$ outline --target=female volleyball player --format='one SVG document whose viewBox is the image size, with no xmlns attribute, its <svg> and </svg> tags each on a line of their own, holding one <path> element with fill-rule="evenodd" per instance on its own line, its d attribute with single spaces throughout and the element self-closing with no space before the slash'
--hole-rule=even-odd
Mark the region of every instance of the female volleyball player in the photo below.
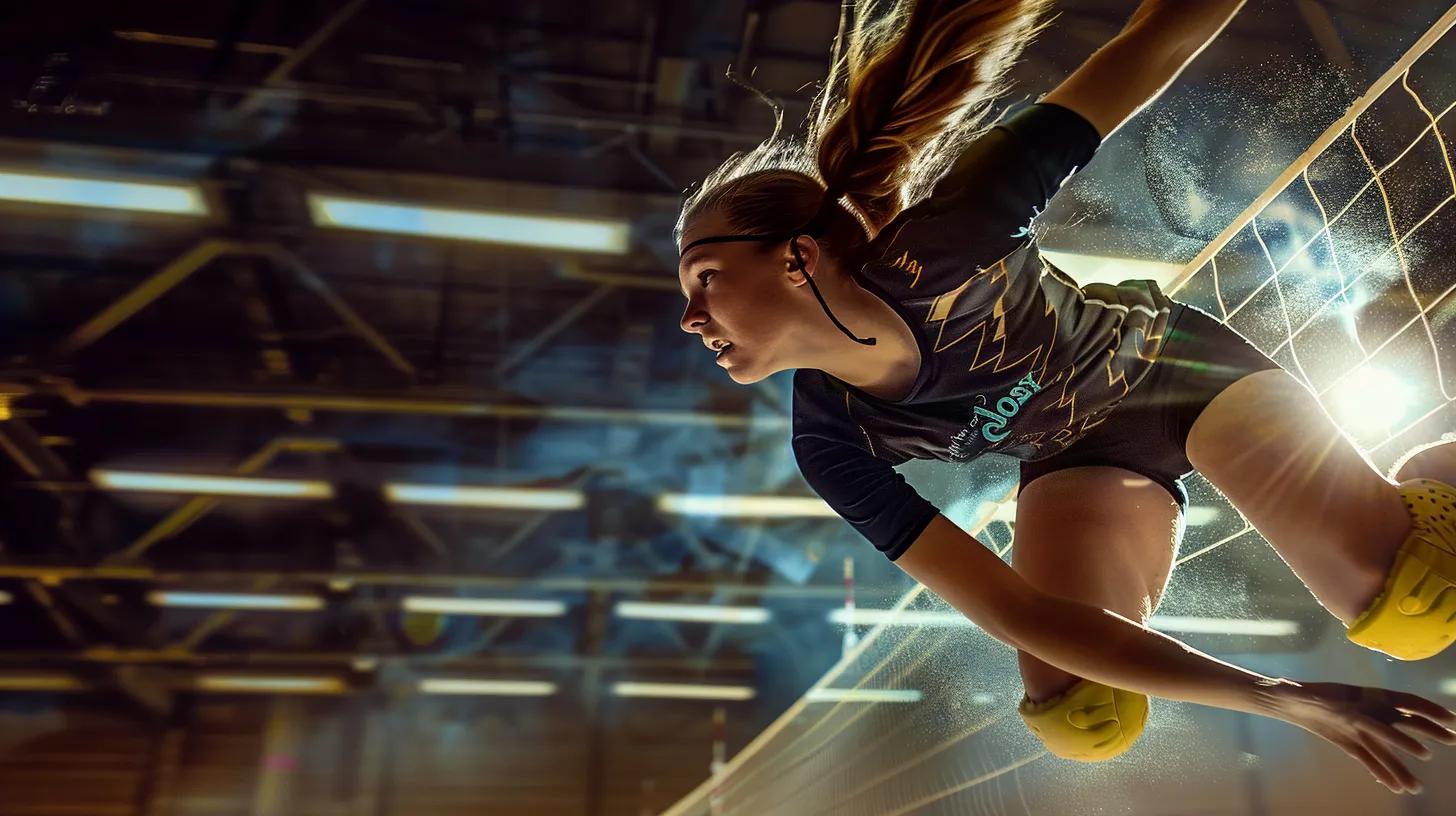
<svg viewBox="0 0 1456 816">
<path fill-rule="evenodd" d="M 1180 477 L 1200 471 L 1253 523 L 1356 642 L 1410 660 L 1435 654 L 1456 634 L 1456 444 L 1418 451 L 1388 480 L 1346 441 L 1308 390 L 1229 328 L 1163 294 L 1152 280 L 1079 286 L 1040 256 L 1026 222 L 1123 122 L 1156 96 L 1232 17 L 1243 0 L 1145 0 L 1122 31 L 1038 103 L 984 132 L 977 124 L 1020 48 L 1038 29 L 1047 0 L 906 0 L 892 14 L 861 18 L 836 41 L 832 72 L 804 144 L 777 139 L 731 158 L 687 198 L 677 226 L 685 331 L 699 335 L 738 384 L 793 368 L 793 447 L 803 476 L 822 497 L 888 557 L 995 637 L 1016 648 L 1026 693 L 1019 709 L 1032 731 L 1060 756 L 1094 762 L 1126 751 L 1145 726 L 1148 694 L 1277 717 L 1340 745 L 1394 792 L 1419 789 L 1397 751 L 1427 758 L 1431 750 L 1411 734 L 1456 745 L 1456 714 L 1419 696 L 1393 691 L 1264 677 L 1207 656 L 1144 626 L 1167 584 L 1188 501 Z M 911 457 L 965 461 L 989 450 L 1022 460 L 1013 569 L 941 515 L 891 468 Z"/>
</svg>

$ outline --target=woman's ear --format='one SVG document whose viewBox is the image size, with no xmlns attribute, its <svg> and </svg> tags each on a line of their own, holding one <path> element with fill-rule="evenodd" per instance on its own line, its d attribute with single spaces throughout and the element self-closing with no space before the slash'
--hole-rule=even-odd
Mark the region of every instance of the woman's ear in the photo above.
<svg viewBox="0 0 1456 816">
<path fill-rule="evenodd" d="M 794 283 L 801 283 L 799 258 L 802 258 L 804 272 L 811 276 L 817 272 L 820 258 L 820 247 L 812 237 L 805 235 L 801 235 L 791 239 L 790 243 L 786 244 L 785 255 L 786 269 Z M 798 250 L 798 259 L 793 252 L 796 246 Z"/>
</svg>

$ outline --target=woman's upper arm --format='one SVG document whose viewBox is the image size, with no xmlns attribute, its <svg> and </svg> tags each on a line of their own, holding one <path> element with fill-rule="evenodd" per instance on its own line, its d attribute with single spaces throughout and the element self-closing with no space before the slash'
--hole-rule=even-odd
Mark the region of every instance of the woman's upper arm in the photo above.
<svg viewBox="0 0 1456 816">
<path fill-rule="evenodd" d="M 1016 646 L 1014 634 L 1018 623 L 1028 620 L 1029 610 L 1034 609 L 1037 592 L 1008 565 L 972 536 L 942 515 L 937 515 L 914 542 L 894 563 L 991 635 L 1011 646 Z"/>
<path fill-rule="evenodd" d="M 1098 50 L 1041 101 L 1057 104 L 1081 114 L 1105 140 L 1125 121 L 1154 99 L 1176 76 L 1202 45 L 1174 36 L 1154 21 L 1145 20 L 1126 29 Z"/>
</svg>

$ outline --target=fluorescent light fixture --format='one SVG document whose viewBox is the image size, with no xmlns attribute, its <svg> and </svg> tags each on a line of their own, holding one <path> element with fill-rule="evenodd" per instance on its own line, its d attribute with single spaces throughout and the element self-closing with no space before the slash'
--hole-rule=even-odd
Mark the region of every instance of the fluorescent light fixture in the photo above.
<svg viewBox="0 0 1456 816">
<path fill-rule="evenodd" d="M 509 617 L 559 617 L 565 614 L 566 604 L 560 601 L 543 600 L 408 596 L 403 601 L 403 609 L 408 612 L 453 615 L 502 616 Z"/>
<path fill-rule="evenodd" d="M 0 691 L 52 691 L 56 692 L 71 691 L 79 691 L 87 688 L 86 684 L 68 675 L 42 675 L 0 674 Z"/>
<path fill-rule="evenodd" d="M 156 606 L 250 610 L 297 610 L 310 611 L 322 609 L 324 605 L 323 599 L 315 596 L 299 595 L 279 595 L 236 593 L 216 593 L 177 591 L 154 591 L 148 593 L 147 598 L 150 603 Z"/>
<path fill-rule="evenodd" d="M 916 703 L 923 699 L 923 691 L 911 689 L 900 690 L 892 689 L 831 689 L 826 688 L 811 690 L 806 697 L 808 702 L 861 702 L 884 703 Z"/>
<path fill-rule="evenodd" d="M 314 223 L 321 227 L 352 229 L 440 238 L 451 238 L 509 245 L 624 255 L 629 250 L 630 226 L 626 220 L 551 216 L 536 216 L 480 210 L 469 210 L 373 201 L 310 192 L 308 199 Z"/>
<path fill-rule="evenodd" d="M 31 173 L 0 172 L 0 199 L 36 203 L 189 215 L 207 215 L 208 209 L 199 189 L 193 185 L 107 181 L 93 178 Z"/>
<path fill-rule="evenodd" d="M 835 517 L 836 513 L 822 499 L 815 497 L 664 494 L 658 497 L 657 505 L 660 512 L 683 515 L 718 517 Z"/>
<path fill-rule="evenodd" d="M 737 700 L 749 700 L 755 696 L 755 691 L 752 687 L 740 686 L 628 682 L 618 682 L 613 685 L 613 695 L 620 697 L 671 699 Z"/>
<path fill-rule="evenodd" d="M 403 504 L 435 505 L 543 510 L 578 510 L 586 504 L 582 491 L 493 487 L 474 487 L 392 483 L 385 486 L 385 494 L 389 500 Z"/>
<path fill-rule="evenodd" d="M 915 611 L 903 611 L 857 608 L 852 611 L 840 608 L 827 613 L 830 622 L 843 625 L 857 625 L 872 626 L 879 625 L 934 628 L 978 628 L 968 618 L 957 612 Z"/>
<path fill-rule="evenodd" d="M 1443 694 L 1456 696 L 1456 678 L 1448 678 L 1442 682 L 1440 689 Z"/>
<path fill-rule="evenodd" d="M 994 694 L 983 692 L 976 692 L 971 695 L 971 703 L 979 705 L 989 705 L 995 703 L 997 698 Z"/>
<path fill-rule="evenodd" d="M 337 677 L 280 676 L 276 677 L 236 675 L 200 675 L 195 679 L 194 688 L 199 691 L 256 693 L 337 694 L 347 691 L 345 683 Z"/>
<path fill-rule="evenodd" d="M 1016 518 L 1017 503 L 1015 498 L 1004 502 L 981 502 L 978 506 L 976 514 L 978 518 L 984 517 L 990 522 L 1003 522 L 1014 525 Z M 1190 527 L 1201 527 L 1212 523 L 1221 517 L 1221 512 L 1217 507 L 1198 505 L 1189 506 L 1184 522 Z"/>
<path fill-rule="evenodd" d="M 1297 634 L 1300 627 L 1296 621 L 1192 617 L 1155 615 L 1148 620 L 1149 628 L 1183 633 L 1248 635 L 1261 636 L 1287 636 Z"/>
<path fill-rule="evenodd" d="M 740 624 L 764 624 L 772 618 L 770 610 L 756 607 L 741 607 L 689 604 L 622 601 L 615 606 L 616 615 L 621 618 L 632 619 Z"/>
<path fill-rule="evenodd" d="M 460 695 L 521 696 L 550 696 L 556 693 L 557 685 L 549 682 L 527 681 L 474 680 L 439 678 L 422 679 L 419 685 L 419 692 L 427 694 Z"/>
<path fill-rule="evenodd" d="M 323 499 L 332 497 L 333 489 L 327 482 L 214 476 L 186 474 L 105 470 L 92 470 L 92 482 L 103 489 L 122 491 L 157 492 L 296 499 L 314 498 Z"/>
</svg>

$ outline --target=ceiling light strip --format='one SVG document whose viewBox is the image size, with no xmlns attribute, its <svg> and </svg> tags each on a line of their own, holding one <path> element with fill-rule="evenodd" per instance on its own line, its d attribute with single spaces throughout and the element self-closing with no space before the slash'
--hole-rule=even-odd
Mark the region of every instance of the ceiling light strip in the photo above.
<svg viewBox="0 0 1456 816">
<path fill-rule="evenodd" d="M 248 610 L 297 611 L 315 611 L 323 608 L 324 602 L 321 597 L 302 595 L 283 595 L 240 593 L 224 593 L 181 591 L 154 591 L 148 593 L 147 600 L 154 606 Z"/>
<path fill-rule="evenodd" d="M 743 686 L 633 682 L 617 682 L 612 687 L 612 693 L 619 697 L 662 699 L 737 700 L 749 700 L 755 696 L 755 689 Z"/>
<path fill-rule="evenodd" d="M 725 495 L 702 495 L 669 493 L 659 496 L 657 504 L 661 512 L 682 515 L 713 517 L 740 517 L 759 518 L 782 517 L 810 517 L 827 518 L 836 516 L 836 512 L 818 497 Z"/>
<path fill-rule="evenodd" d="M 418 687 L 422 694 L 498 696 L 521 696 L 538 697 L 555 695 L 558 688 L 555 683 L 534 681 L 479 680 L 443 678 L 426 678 L 421 680 Z"/>
<path fill-rule="evenodd" d="M 208 215 L 209 210 L 199 188 L 193 185 L 112 181 L 87 177 L 0 171 L 0 199 L 20 202 L 196 216 Z"/>
<path fill-rule="evenodd" d="M 566 604 L 561 601 L 551 600 L 470 598 L 415 596 L 408 596 L 403 599 L 402 606 L 406 612 L 452 615 L 496 616 L 509 617 L 560 617 L 566 613 Z"/>
<path fill-rule="evenodd" d="M 128 471 L 99 469 L 91 472 L 92 483 L 102 489 L 132 492 L 153 492 L 296 499 L 325 499 L 333 496 L 333 489 L 327 482 L 315 481 L 214 476 L 191 474 Z"/>
<path fill-rule="evenodd" d="M 581 491 L 544 489 L 391 483 L 385 486 L 385 495 L 391 501 L 402 504 L 478 507 L 542 510 L 573 510 L 585 507 L 585 497 Z"/>
<path fill-rule="evenodd" d="M 310 192 L 307 199 L 316 226 L 440 238 L 458 239 L 504 245 L 622 255 L 627 253 L 630 245 L 630 223 L 620 219 L 523 215 L 509 212 L 459 209 L 397 202 L 375 201 Z"/>
<path fill-rule="evenodd" d="M 767 623 L 772 617 L 771 611 L 758 607 L 738 607 L 696 604 L 622 601 L 616 604 L 615 613 L 619 618 L 630 619 L 753 625 Z"/>
</svg>

